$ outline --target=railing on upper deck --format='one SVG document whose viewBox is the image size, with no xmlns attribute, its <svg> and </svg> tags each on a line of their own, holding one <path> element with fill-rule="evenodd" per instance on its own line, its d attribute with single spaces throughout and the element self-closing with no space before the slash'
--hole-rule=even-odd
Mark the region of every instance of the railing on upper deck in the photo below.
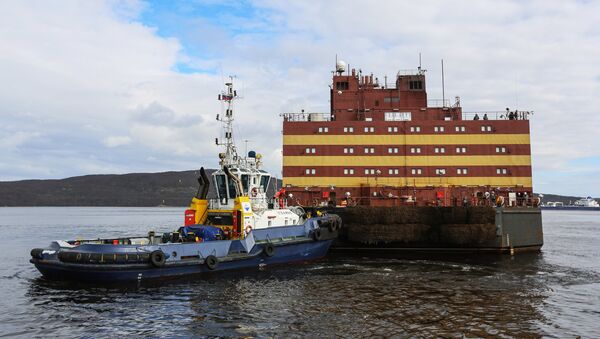
<svg viewBox="0 0 600 339">
<path fill-rule="evenodd" d="M 448 99 L 428 99 L 427 102 L 427 107 L 431 107 L 429 108 L 436 107 L 436 108 L 443 107 L 450 108 L 450 100 Z"/>
<path fill-rule="evenodd" d="M 305 122 L 316 121 L 314 122 L 321 121 L 331 121 L 331 113 L 307 113 L 303 112 L 301 113 L 283 113 L 279 115 L 283 117 L 284 121 L 295 122 Z"/>
<path fill-rule="evenodd" d="M 465 120 L 529 120 L 529 115 L 534 112 L 528 111 L 520 111 L 516 110 L 514 111 L 487 111 L 465 112 L 462 113 L 462 119 Z"/>
<path fill-rule="evenodd" d="M 420 75 L 424 74 L 424 70 L 418 69 L 405 69 L 403 70 L 398 70 L 397 72 L 397 76 L 418 75 Z"/>
</svg>

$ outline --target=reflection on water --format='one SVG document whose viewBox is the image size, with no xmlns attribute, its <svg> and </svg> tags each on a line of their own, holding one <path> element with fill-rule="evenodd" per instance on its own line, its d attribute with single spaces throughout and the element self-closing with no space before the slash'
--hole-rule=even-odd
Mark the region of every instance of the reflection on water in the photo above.
<svg viewBox="0 0 600 339">
<path fill-rule="evenodd" d="M 183 279 L 159 283 L 148 283 L 106 287 L 46 281 L 27 262 L 31 241 L 29 232 L 20 232 L 9 244 L 5 239 L 1 245 L 11 249 L 8 267 L 1 267 L 1 307 L 9 312 L 0 313 L 0 334 L 31 336 L 67 335 L 72 336 L 88 335 L 217 336 L 310 336 L 402 336 L 483 337 L 514 336 L 518 337 L 569 336 L 597 337 L 599 333 L 600 270 L 595 259 L 600 255 L 597 245 L 584 248 L 588 242 L 598 244 L 597 228 L 589 228 L 591 222 L 600 228 L 600 222 L 594 217 L 544 212 L 546 243 L 543 253 L 513 256 L 449 255 L 404 256 L 383 258 L 331 255 L 327 259 L 305 265 L 284 266 Z M 100 215 L 107 223 L 95 229 L 108 233 L 126 228 L 135 219 L 137 226 L 145 209 L 107 209 Z M 183 209 L 151 209 L 154 221 L 167 228 L 176 228 Z M 57 216 L 54 224 L 29 225 L 46 243 L 71 220 Z M 13 217 L 5 218 L 0 208 L 0 229 L 13 232 L 28 226 L 16 224 Z M 87 216 L 97 210 L 70 212 Z M 64 213 L 64 209 L 52 209 L 44 213 Z"/>
</svg>

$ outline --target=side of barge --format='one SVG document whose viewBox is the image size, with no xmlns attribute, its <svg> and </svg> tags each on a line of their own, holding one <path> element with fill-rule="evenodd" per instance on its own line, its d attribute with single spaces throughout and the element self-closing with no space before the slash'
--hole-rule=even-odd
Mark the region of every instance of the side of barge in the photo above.
<svg viewBox="0 0 600 339">
<path fill-rule="evenodd" d="M 543 245 L 542 216 L 540 207 L 500 207 L 478 206 L 465 207 L 399 206 L 393 207 L 358 206 L 343 208 L 329 208 L 330 211 L 342 217 L 344 226 L 331 251 L 361 253 L 408 252 L 473 252 L 504 253 L 535 252 L 540 250 Z"/>
</svg>

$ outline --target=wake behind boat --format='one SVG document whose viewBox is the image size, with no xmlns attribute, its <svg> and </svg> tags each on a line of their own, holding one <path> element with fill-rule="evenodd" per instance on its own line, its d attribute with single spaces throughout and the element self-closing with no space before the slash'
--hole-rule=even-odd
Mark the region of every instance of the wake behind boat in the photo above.
<svg viewBox="0 0 600 339">
<path fill-rule="evenodd" d="M 32 249 L 30 262 L 48 279 L 96 282 L 113 282 L 173 277 L 210 272 L 313 260 L 325 256 L 341 225 L 341 220 L 337 215 L 305 212 L 301 207 L 287 207 L 284 188 L 276 193 L 275 199 L 269 199 L 266 192 L 272 175 L 261 169 L 261 155 L 251 150 L 244 158 L 238 155 L 233 136 L 233 101 L 238 97 L 231 81 L 224 92 L 219 95 L 219 100 L 225 104 L 224 116 L 216 118 L 223 123 L 225 139 L 221 144 L 217 138 L 217 144 L 225 146 L 225 152 L 219 154 L 221 169 L 212 174 L 217 193 L 217 199 L 207 199 L 210 183 L 203 167 L 200 171 L 198 192 L 185 212 L 185 225 L 173 232 L 158 235 L 151 231 L 146 235 L 140 236 L 66 241 L 62 240 L 52 242 L 49 247 Z"/>
</svg>

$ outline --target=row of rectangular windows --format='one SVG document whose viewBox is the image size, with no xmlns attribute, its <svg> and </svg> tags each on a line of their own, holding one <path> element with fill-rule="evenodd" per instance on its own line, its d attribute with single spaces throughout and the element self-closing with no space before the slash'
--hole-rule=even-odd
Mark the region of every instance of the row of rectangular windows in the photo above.
<svg viewBox="0 0 600 339">
<path fill-rule="evenodd" d="M 370 175 L 381 174 L 381 171 L 376 169 L 369 168 L 364 170 L 364 175 Z M 456 175 L 468 175 L 468 168 L 456 168 Z M 506 175 L 511 173 L 505 168 L 496 168 L 496 174 L 501 175 Z M 446 175 L 446 168 L 435 168 L 435 174 L 441 176 Z M 422 168 L 411 168 L 411 175 L 422 175 Z M 317 170 L 313 168 L 305 168 L 305 175 L 315 175 Z M 353 168 L 344 168 L 343 171 L 344 175 L 353 175 L 355 172 Z M 388 175 L 399 175 L 401 170 L 397 169 L 388 169 Z"/>
<path fill-rule="evenodd" d="M 364 154 L 375 154 L 375 148 L 371 147 L 364 147 Z M 410 153 L 417 154 L 421 154 L 421 147 L 410 147 Z M 354 147 L 347 147 L 343 149 L 343 154 L 354 154 Z M 446 151 L 445 147 L 434 147 L 434 153 L 445 153 Z M 455 150 L 456 153 L 467 153 L 467 147 L 456 147 Z M 387 150 L 389 154 L 395 154 L 399 153 L 399 148 L 395 147 L 393 148 L 388 148 Z M 507 153 L 507 148 L 505 147 L 495 147 L 496 153 Z M 316 148 L 306 148 L 305 151 L 306 154 L 316 154 Z"/>
<path fill-rule="evenodd" d="M 488 125 L 482 125 L 479 129 L 483 132 L 491 132 L 494 130 L 492 126 Z M 421 126 L 411 126 L 409 129 L 410 132 L 415 133 L 421 133 Z M 445 126 L 434 126 L 434 133 L 441 133 L 445 132 Z M 398 132 L 399 130 L 397 126 L 388 126 L 387 129 L 388 133 Z M 372 127 L 364 127 L 363 131 L 366 133 L 374 133 L 376 128 Z M 466 132 L 466 126 L 455 126 L 455 132 Z M 343 133 L 354 133 L 354 127 L 343 127 Z M 326 127 L 319 127 L 318 130 L 319 133 L 328 133 L 330 128 Z"/>
</svg>

